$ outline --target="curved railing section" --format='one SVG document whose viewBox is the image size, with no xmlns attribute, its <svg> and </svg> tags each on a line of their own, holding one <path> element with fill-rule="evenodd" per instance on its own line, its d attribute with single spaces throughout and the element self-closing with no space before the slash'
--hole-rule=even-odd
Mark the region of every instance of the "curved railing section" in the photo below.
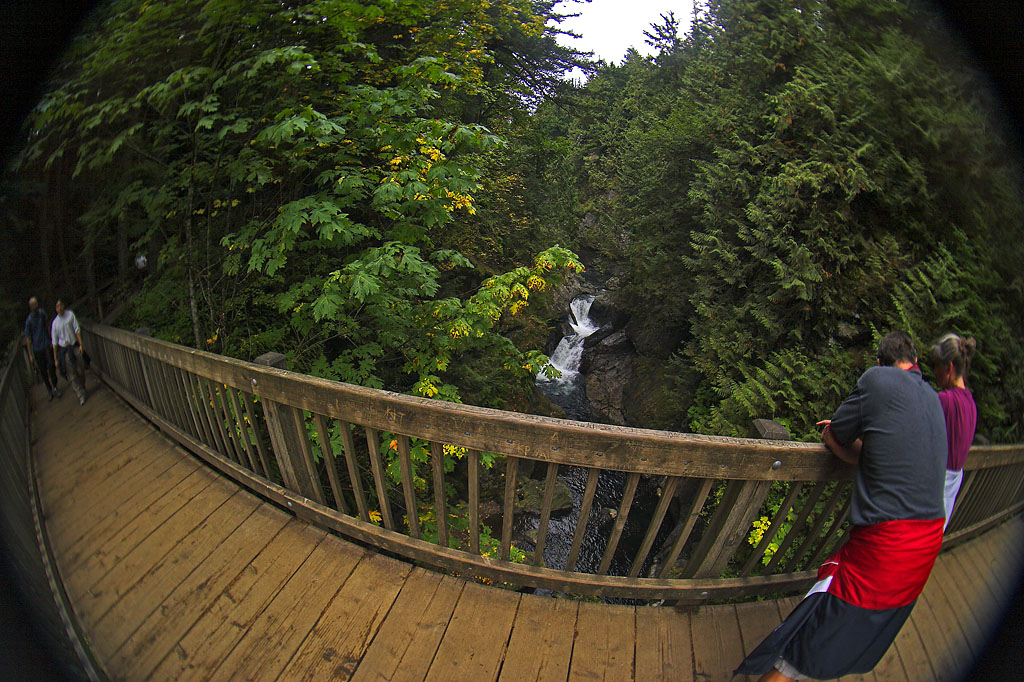
<svg viewBox="0 0 1024 682">
<path fill-rule="evenodd" d="M 854 471 L 817 444 L 704 436 L 577 422 L 442 402 L 340 383 L 215 355 L 101 325 L 87 325 L 83 334 L 95 368 L 111 387 L 170 436 L 237 481 L 316 524 L 422 564 L 476 578 L 560 592 L 688 603 L 798 591 L 813 582 L 816 565 L 844 540 Z M 946 542 L 955 542 L 985 529 L 1024 505 L 1024 445 L 974 447 Z M 591 571 L 576 570 L 585 535 L 593 525 L 600 481 L 606 514 L 599 559 Z M 572 466 L 584 488 L 568 516 L 558 516 L 555 502 L 559 473 Z M 556 524 L 568 549 L 562 567 L 544 567 L 543 556 Z M 524 484 L 536 490 L 535 537 L 523 540 Z M 656 491 L 641 500 L 640 489 Z"/>
<path fill-rule="evenodd" d="M 11 580 L 28 613 L 28 617 L 39 642 L 50 655 L 49 661 L 62 680 L 92 682 L 104 679 L 83 635 L 61 582 L 44 526 L 42 510 L 37 492 L 29 418 L 30 414 L 28 392 L 33 372 L 20 337 L 5 351 L 0 369 L 0 545 L 10 573 L 4 578 Z"/>
</svg>

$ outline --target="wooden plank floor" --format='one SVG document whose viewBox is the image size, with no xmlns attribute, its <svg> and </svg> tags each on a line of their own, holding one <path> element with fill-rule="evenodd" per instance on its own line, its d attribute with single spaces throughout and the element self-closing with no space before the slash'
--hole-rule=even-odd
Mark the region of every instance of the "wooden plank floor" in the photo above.
<svg viewBox="0 0 1024 682">
<path fill-rule="evenodd" d="M 733 667 L 794 607 L 797 598 L 694 609 L 616 606 L 524 595 L 445 576 L 379 555 L 314 528 L 224 479 L 164 437 L 91 376 L 88 402 L 80 407 L 71 394 L 49 403 L 38 386 L 33 396 L 34 454 L 45 521 L 63 581 L 95 654 L 112 680 L 533 680 L 730 680 Z M 982 650 L 997 617 L 1013 591 L 1007 578 L 1020 571 L 1023 522 L 1017 518 L 973 541 L 942 554 L 911 618 L 875 672 L 843 680 L 955 680 Z"/>
</svg>

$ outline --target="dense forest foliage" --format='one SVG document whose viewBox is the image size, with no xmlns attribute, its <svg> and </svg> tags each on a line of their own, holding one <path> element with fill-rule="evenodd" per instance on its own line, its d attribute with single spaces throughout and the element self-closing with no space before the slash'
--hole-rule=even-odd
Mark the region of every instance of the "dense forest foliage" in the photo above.
<svg viewBox="0 0 1024 682">
<path fill-rule="evenodd" d="M 558 76 L 578 61 L 577 53 L 557 46 L 546 26 L 554 2 L 483 2 L 475 0 L 293 3 L 183 0 L 157 3 L 126 1 L 105 4 L 73 47 L 30 123 L 29 142 L 16 175 L 28 202 L 34 198 L 29 178 L 50 175 L 77 195 L 69 200 L 82 250 L 75 266 L 88 269 L 87 287 L 95 289 L 100 251 L 117 252 L 119 277 L 129 278 L 131 253 L 147 254 L 145 280 L 118 323 L 148 326 L 159 336 L 215 352 L 251 358 L 267 350 L 283 350 L 302 372 L 459 401 L 459 384 L 501 387 L 494 400 L 512 404 L 530 390 L 542 356 L 534 350 L 521 351 L 495 328 L 527 306 L 529 297 L 580 266 L 570 252 L 515 239 L 515 248 L 492 247 L 473 261 L 473 250 L 457 249 L 500 220 L 505 238 L 514 238 L 516 180 L 500 174 L 501 125 L 559 86 Z M 489 188 L 495 202 L 476 198 Z"/>
<path fill-rule="evenodd" d="M 672 15 L 647 33 L 660 52 L 653 61 L 631 52 L 620 66 L 604 67 L 579 94 L 574 108 L 545 102 L 532 120 L 521 163 L 535 167 L 529 194 L 540 197 L 540 222 L 566 242 L 566 234 L 603 253 L 604 267 L 620 273 L 619 306 L 632 314 L 633 339 L 642 361 L 636 380 L 637 418 L 647 425 L 729 435 L 747 435 L 752 418 L 773 416 L 801 437 L 814 437 L 814 420 L 828 416 L 864 369 L 875 361 L 874 346 L 892 328 L 906 328 L 916 338 L 927 377 L 927 349 L 939 334 L 950 330 L 975 336 L 980 344 L 970 383 L 979 403 L 981 432 L 998 439 L 1020 439 L 1024 391 L 1022 368 L 1022 186 L 1018 161 L 1004 139 L 997 106 L 936 18 L 914 3 L 862 0 L 795 2 L 707 2 L 684 40 Z"/>
<path fill-rule="evenodd" d="M 584 85 L 561 78 L 585 56 L 557 44 L 561 6 L 551 0 L 414 0 L 278 2 L 120 0 L 102 5 L 53 75 L 51 88 L 28 122 L 22 152 L 4 180 L 5 230 L 38 241 L 50 278 L 39 290 L 73 289 L 97 305 L 107 280 L 124 305 L 117 323 L 191 346 L 248 359 L 268 350 L 283 351 L 300 371 L 376 387 L 512 409 L 531 409 L 532 380 L 544 360 L 540 352 L 561 311 L 549 303 L 553 288 L 582 268 L 574 253 L 587 253 L 588 268 L 607 274 L 611 300 L 636 351 L 629 418 L 635 425 L 745 436 L 754 417 L 779 418 L 797 437 L 810 437 L 874 358 L 874 344 L 889 328 L 907 328 L 923 350 L 945 330 L 971 334 L 980 344 L 970 383 L 979 404 L 981 432 L 999 441 L 1024 438 L 1022 183 L 1020 169 L 983 81 L 926 6 L 901 0 L 713 0 L 701 3 L 688 32 L 669 14 L 646 33 L 656 57 L 629 52 L 620 65 L 597 64 Z"/>
</svg>

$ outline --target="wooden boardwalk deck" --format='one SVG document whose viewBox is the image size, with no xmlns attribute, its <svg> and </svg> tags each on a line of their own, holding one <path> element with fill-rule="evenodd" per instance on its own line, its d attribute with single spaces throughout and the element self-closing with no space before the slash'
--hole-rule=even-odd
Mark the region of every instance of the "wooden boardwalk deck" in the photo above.
<svg viewBox="0 0 1024 682">
<path fill-rule="evenodd" d="M 40 390 L 33 397 L 33 448 L 46 527 L 65 587 L 98 659 L 111 680 L 586 680 L 730 680 L 733 666 L 793 607 L 797 599 L 704 607 L 689 611 L 670 608 L 616 606 L 525 595 L 444 576 L 375 553 L 316 529 L 226 480 L 171 442 L 90 376 L 89 401 L 81 408 L 71 394 L 49 404 Z M 1021 564 L 1023 523 L 1018 517 L 978 539 L 942 554 L 910 621 L 875 672 L 857 679 L 885 681 L 955 680 L 983 649 L 992 624 L 1011 594 L 1005 576 L 1016 576 Z"/>
</svg>

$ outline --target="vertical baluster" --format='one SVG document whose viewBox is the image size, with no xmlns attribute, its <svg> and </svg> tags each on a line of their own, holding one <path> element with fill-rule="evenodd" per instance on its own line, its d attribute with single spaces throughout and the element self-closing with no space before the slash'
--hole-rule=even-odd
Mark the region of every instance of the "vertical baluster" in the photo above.
<svg viewBox="0 0 1024 682">
<path fill-rule="evenodd" d="M 846 488 L 841 482 L 837 482 L 832 494 L 805 538 L 782 571 L 789 572 L 794 570 L 802 557 L 818 539 L 824 524 L 830 520 L 843 496 Z"/>
<path fill-rule="evenodd" d="M 1011 473 L 1011 468 L 1006 466 L 1002 466 L 997 469 L 998 488 L 996 493 L 989 498 L 989 506 L 986 511 L 985 518 L 987 520 L 999 515 L 1001 511 L 1009 507 L 1009 500 L 1017 485 L 1018 479 L 1010 475 Z"/>
<path fill-rule="evenodd" d="M 502 521 L 502 531 L 499 558 L 505 561 L 510 560 L 510 553 L 512 537 L 512 532 L 519 460 L 511 456 L 506 456 L 505 488 L 504 493 Z"/>
<path fill-rule="evenodd" d="M 122 368 L 122 350 L 121 345 L 117 344 L 113 346 L 112 351 L 113 358 L 112 375 L 115 381 L 120 387 L 124 388 L 125 386 Z"/>
<path fill-rule="evenodd" d="M 256 451 L 263 477 L 270 480 L 270 468 L 267 462 L 266 452 L 263 448 L 263 437 L 256 423 L 256 414 L 253 410 L 254 395 L 245 391 L 240 391 L 239 399 L 242 403 L 242 409 L 245 414 L 245 419 L 242 425 L 242 434 L 251 447 Z M 257 472 L 254 461 L 253 471 Z"/>
<path fill-rule="evenodd" d="M 122 361 L 125 383 L 123 384 L 130 394 L 141 402 L 145 402 L 139 394 L 134 374 L 134 369 L 132 361 L 132 355 L 129 348 L 121 345 Z"/>
<path fill-rule="evenodd" d="M 168 382 L 165 376 L 165 367 L 163 362 L 156 358 L 148 358 L 150 383 L 153 391 L 158 396 L 157 400 L 161 416 L 177 428 L 181 429 L 178 419 L 178 415 L 171 399 Z"/>
<path fill-rule="evenodd" d="M 627 477 L 624 488 L 623 495 L 618 510 L 612 532 L 607 544 L 597 573 L 604 576 L 607 572 L 621 537 L 632 503 L 638 485 L 640 474 L 631 472 Z"/>
<path fill-rule="evenodd" d="M 186 411 L 193 423 L 196 440 L 203 443 L 207 442 L 206 437 L 205 424 L 201 415 L 201 407 L 197 397 L 195 396 L 193 378 L 187 370 L 180 369 L 179 371 L 183 392 L 183 397 Z"/>
<path fill-rule="evenodd" d="M 814 553 L 808 561 L 807 566 L 810 570 L 818 566 L 822 558 L 829 549 L 833 539 L 841 528 L 848 516 L 852 501 L 852 495 L 847 497 L 842 510 L 836 517 L 834 522 Z"/>
<path fill-rule="evenodd" d="M 414 538 L 420 538 L 420 532 L 418 518 L 418 511 L 414 486 L 414 480 L 408 437 L 400 434 L 396 436 L 402 485 L 410 535 Z"/>
<path fill-rule="evenodd" d="M 656 507 L 655 512 L 649 524 L 643 541 L 628 573 L 629 577 L 636 577 L 639 573 L 655 540 L 679 481 L 679 477 L 672 476 L 667 478 L 662 487 L 662 494 Z"/>
<path fill-rule="evenodd" d="M 963 479 L 946 532 L 947 534 L 958 531 L 964 527 L 962 508 L 965 502 L 971 498 L 970 488 L 972 487 L 977 471 L 965 471 L 963 475 Z"/>
<path fill-rule="evenodd" d="M 792 543 L 803 527 L 808 516 L 824 491 L 824 483 L 819 483 L 813 489 L 786 536 L 781 543 L 768 564 L 761 574 L 766 575 L 772 574 L 777 566 Z"/>
<path fill-rule="evenodd" d="M 447 520 L 448 516 L 446 508 L 444 470 L 444 454 L 442 444 L 435 442 L 430 443 L 434 499 L 435 513 L 437 521 L 438 543 L 441 547 L 449 547 L 447 527 Z"/>
<path fill-rule="evenodd" d="M 229 389 L 226 385 L 218 381 L 211 381 L 213 409 L 217 417 L 225 443 L 225 454 L 235 462 L 243 466 L 245 462 L 244 452 L 238 442 L 236 429 L 237 423 L 229 404 L 229 400 L 226 394 Z"/>
<path fill-rule="evenodd" d="M 200 387 L 200 393 L 203 403 L 203 408 L 206 413 L 211 430 L 215 443 L 215 448 L 219 454 L 230 459 L 230 452 L 226 440 L 226 436 L 223 425 L 223 421 L 217 414 L 215 401 L 212 384 L 204 377 L 196 376 Z"/>
<path fill-rule="evenodd" d="M 172 393 L 176 401 L 183 420 L 183 430 L 193 438 L 199 440 L 199 435 L 198 424 L 194 412 L 190 407 L 189 399 L 184 380 L 182 370 L 174 366 L 168 366 L 167 369 L 170 375 L 172 383 Z"/>
<path fill-rule="evenodd" d="M 150 397 L 144 377 L 144 369 L 142 365 L 142 353 L 133 347 L 130 351 L 131 364 L 136 394 L 139 398 L 140 402 L 152 408 Z"/>
<path fill-rule="evenodd" d="M 573 572 L 579 554 L 589 517 L 600 473 L 599 469 L 591 467 L 588 471 L 588 477 L 574 534 L 573 540 L 564 570 Z"/>
<path fill-rule="evenodd" d="M 251 471 L 258 472 L 252 444 L 249 437 L 248 428 L 246 424 L 246 416 L 241 406 L 238 396 L 238 390 L 229 387 L 228 392 L 230 399 L 233 412 L 236 416 L 235 425 L 237 429 L 237 436 L 243 450 Z"/>
<path fill-rule="evenodd" d="M 659 574 L 659 578 L 666 578 L 674 566 L 702 510 L 706 500 L 714 483 L 714 479 L 703 479 L 702 483 L 692 502 L 688 513 L 684 518 L 683 526 L 672 545 Z"/>
<path fill-rule="evenodd" d="M 219 451 L 219 446 L 216 439 L 215 434 L 216 427 L 213 423 L 209 413 L 209 407 L 202 382 L 202 378 L 197 375 L 189 373 L 189 377 L 193 392 L 193 396 L 196 402 L 196 406 L 197 414 L 204 430 L 205 440 L 206 445 L 212 449 Z"/>
<path fill-rule="evenodd" d="M 327 472 L 336 507 L 342 514 L 349 514 L 344 498 L 341 483 L 337 473 L 336 460 L 330 438 L 328 423 L 323 415 L 316 413 L 315 418 L 317 432 L 321 447 L 321 453 L 322 461 Z"/>
<path fill-rule="evenodd" d="M 166 410 L 159 390 L 160 386 L 155 380 L 157 378 L 151 363 L 151 358 L 140 351 L 137 351 L 138 358 L 146 393 L 148 397 L 147 401 L 151 409 L 159 416 L 167 419 Z"/>
<path fill-rule="evenodd" d="M 263 444 L 262 435 L 258 427 L 255 414 L 252 408 L 254 398 L 251 394 L 243 393 L 242 398 L 245 414 L 252 432 L 252 437 L 265 478 L 271 480 L 271 471 L 265 449 Z"/>
<path fill-rule="evenodd" d="M 1013 482 L 1012 489 L 1004 504 L 1004 509 L 1010 509 L 1024 498 L 1023 490 L 1024 492 L 1024 466 L 1018 463 L 1010 466 L 1003 469 L 1007 479 Z"/>
<path fill-rule="evenodd" d="M 248 453 L 244 440 L 241 434 L 244 427 L 244 421 L 240 407 L 231 399 L 235 397 L 235 389 L 229 385 L 221 384 L 219 389 L 223 411 L 227 419 L 225 427 L 232 442 L 238 464 L 245 468 L 249 469 L 250 465 Z"/>
<path fill-rule="evenodd" d="M 301 458 L 304 465 L 304 471 L 310 483 L 309 489 L 310 497 L 320 504 L 325 504 L 325 497 L 317 468 L 313 456 L 308 433 L 306 429 L 303 410 L 299 408 L 292 408 L 294 418 L 296 433 L 299 442 Z M 301 476 L 303 472 L 296 466 L 296 477 Z"/>
<path fill-rule="evenodd" d="M 198 387 L 198 378 L 189 371 L 185 371 L 185 376 L 191 407 L 194 411 L 199 429 L 199 440 L 209 447 L 215 448 L 215 442 L 213 438 L 207 414 L 204 408 L 205 404 Z"/>
<path fill-rule="evenodd" d="M 749 576 L 755 566 L 762 557 L 767 547 L 778 532 L 803 487 L 803 482 L 792 482 L 787 495 L 777 511 L 768 529 L 764 532 L 760 541 L 754 549 L 741 569 L 740 574 L 743 578 Z"/>
<path fill-rule="evenodd" d="M 993 469 L 993 474 L 994 484 L 992 488 L 992 494 L 986 496 L 986 505 L 981 520 L 988 520 L 999 513 L 1003 506 L 1003 502 L 1008 498 L 1009 490 L 1015 482 L 1007 475 L 1009 472 L 1007 467 L 1002 466 Z"/>
<path fill-rule="evenodd" d="M 128 349 L 123 345 L 119 345 L 119 351 L 122 376 L 122 385 L 131 396 L 138 397 L 133 384 L 133 378 L 131 371 L 129 353 Z"/>
<path fill-rule="evenodd" d="M 171 392 L 171 388 L 165 376 L 165 372 L 166 368 L 163 362 L 156 358 L 150 358 L 150 364 L 151 370 L 150 374 L 152 383 L 155 391 L 159 396 L 159 400 L 164 417 L 178 428 L 181 428 L 177 411 L 172 399 Z"/>
<path fill-rule="evenodd" d="M 360 518 L 365 522 L 369 522 L 368 507 L 365 494 L 362 487 L 361 477 L 358 468 L 357 452 L 349 423 L 338 419 L 337 424 L 340 430 L 344 452 L 345 459 L 350 481 Z"/>
<path fill-rule="evenodd" d="M 470 548 L 472 553 L 480 555 L 479 540 L 479 462 L 480 452 L 471 448 L 467 454 L 467 474 L 468 480 Z"/>
<path fill-rule="evenodd" d="M 960 520 L 963 528 L 969 527 L 979 520 L 979 516 L 977 512 L 982 500 L 989 494 L 989 490 L 988 486 L 989 482 L 987 474 L 991 469 L 981 469 L 970 472 L 973 475 L 971 479 L 974 490 L 972 494 L 962 502 L 963 507 Z"/>
<path fill-rule="evenodd" d="M 141 403 L 146 404 L 147 400 L 144 391 L 140 390 L 136 364 L 136 355 L 132 348 L 124 346 L 125 362 L 127 373 L 129 390 L 136 398 Z"/>
<path fill-rule="evenodd" d="M 381 459 L 378 431 L 369 427 L 365 427 L 366 437 L 373 476 L 379 500 L 381 514 L 385 527 L 389 530 L 394 530 L 395 526 L 389 501 L 387 495 L 385 473 Z"/>
<path fill-rule="evenodd" d="M 96 337 L 96 343 L 90 345 L 91 348 L 99 349 L 99 365 L 101 372 L 109 378 L 110 374 L 109 349 L 109 342 L 105 339 L 100 339 L 100 337 Z"/>
<path fill-rule="evenodd" d="M 118 385 L 127 391 L 128 387 L 125 377 L 124 370 L 124 349 L 119 343 L 114 347 L 115 359 L 116 377 Z"/>
<path fill-rule="evenodd" d="M 548 461 L 545 479 L 545 484 L 536 544 L 533 563 L 538 566 L 542 564 L 551 511 L 557 477 L 558 463 Z"/>
</svg>

